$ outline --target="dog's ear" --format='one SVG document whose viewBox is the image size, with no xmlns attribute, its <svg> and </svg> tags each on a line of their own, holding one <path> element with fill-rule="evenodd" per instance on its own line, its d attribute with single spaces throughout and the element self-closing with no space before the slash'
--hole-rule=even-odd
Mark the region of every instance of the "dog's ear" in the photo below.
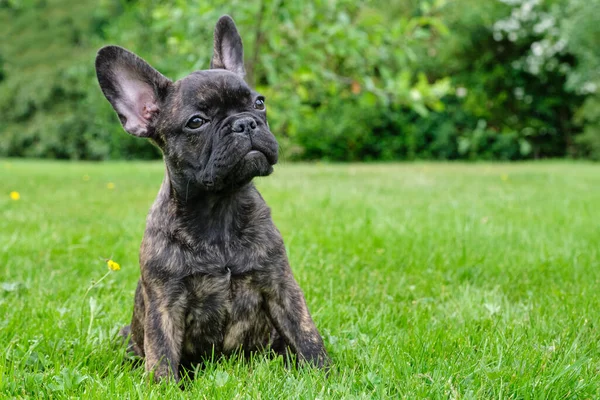
<svg viewBox="0 0 600 400">
<path fill-rule="evenodd" d="M 226 15 L 220 18 L 216 25 L 214 35 L 214 50 L 211 65 L 211 69 L 225 69 L 235 73 L 243 77 L 245 74 L 242 40 L 238 32 L 235 24 L 233 20 L 230 16 Z"/>
<path fill-rule="evenodd" d="M 171 81 L 165 77 L 136 55 L 118 46 L 107 46 L 100 49 L 97 55 L 95 64 L 98 81 L 103 93 L 115 110 L 125 130 L 130 134 L 141 137 L 149 137 L 153 135 L 155 128 L 154 123 L 160 111 L 160 106 L 168 91 Z"/>
</svg>

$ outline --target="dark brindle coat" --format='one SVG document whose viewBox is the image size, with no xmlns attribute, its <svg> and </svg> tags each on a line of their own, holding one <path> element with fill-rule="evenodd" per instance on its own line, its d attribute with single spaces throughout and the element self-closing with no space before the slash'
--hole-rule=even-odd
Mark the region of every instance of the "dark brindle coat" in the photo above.
<svg viewBox="0 0 600 400">
<path fill-rule="evenodd" d="M 121 332 L 131 337 L 130 348 L 146 360 L 146 371 L 153 371 L 157 379 L 170 376 L 179 377 L 179 366 L 199 362 L 213 354 L 229 354 L 240 349 L 249 352 L 269 347 L 283 355 L 289 348 L 299 359 L 322 367 L 329 361 L 321 338 L 311 318 L 302 293 L 291 272 L 281 236 L 271 220 L 270 210 L 251 181 L 254 176 L 268 176 L 277 160 L 278 145 L 267 124 L 263 98 L 244 82 L 243 52 L 241 40 L 232 19 L 226 16 L 220 19 L 215 29 L 214 52 L 210 70 L 197 71 L 176 82 L 170 81 L 137 56 L 120 47 L 108 46 L 99 51 L 96 62 L 98 79 L 103 92 L 115 109 L 126 131 L 137 136 L 150 138 L 163 152 L 166 168 L 165 177 L 155 202 L 149 213 L 140 255 L 141 277 L 137 286 L 132 323 Z"/>
</svg>

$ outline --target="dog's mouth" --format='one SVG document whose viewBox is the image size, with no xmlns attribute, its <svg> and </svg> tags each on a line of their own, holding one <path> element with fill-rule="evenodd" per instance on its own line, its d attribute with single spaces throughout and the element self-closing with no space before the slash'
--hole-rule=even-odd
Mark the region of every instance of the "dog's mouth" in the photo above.
<svg viewBox="0 0 600 400">
<path fill-rule="evenodd" d="M 269 157 L 268 153 L 265 153 L 259 150 L 250 150 L 231 170 L 221 177 L 212 175 L 202 174 L 201 181 L 203 186 L 208 190 L 217 191 L 232 184 L 239 185 L 244 184 L 251 181 L 253 177 L 270 175 L 273 171 L 273 163 L 272 165 L 273 156 Z"/>
<path fill-rule="evenodd" d="M 224 188 L 241 185 L 251 181 L 253 177 L 264 176 L 270 175 L 273 171 L 273 165 L 277 163 L 278 159 L 278 150 L 276 141 L 273 139 L 266 138 L 256 135 L 248 142 L 237 145 L 237 154 L 231 153 L 231 158 L 221 161 L 223 158 L 223 151 L 212 155 L 209 164 L 205 166 L 199 173 L 198 182 L 208 190 L 213 191 L 218 191 Z"/>
<path fill-rule="evenodd" d="M 274 165 L 277 163 L 278 159 L 277 151 L 271 151 L 269 148 L 261 149 L 255 147 L 249 151 L 244 158 L 244 159 L 257 157 L 261 154 L 270 165 Z"/>
<path fill-rule="evenodd" d="M 245 170 L 251 173 L 256 176 L 265 176 L 270 174 L 274 171 L 272 166 L 274 163 L 269 158 L 267 153 L 264 153 L 258 150 L 251 150 L 244 157 L 241 163 L 241 169 Z"/>
</svg>

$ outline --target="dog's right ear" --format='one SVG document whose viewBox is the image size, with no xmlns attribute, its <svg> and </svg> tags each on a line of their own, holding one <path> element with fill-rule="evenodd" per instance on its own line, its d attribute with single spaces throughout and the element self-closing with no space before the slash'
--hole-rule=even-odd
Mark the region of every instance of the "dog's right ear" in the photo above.
<svg viewBox="0 0 600 400">
<path fill-rule="evenodd" d="M 103 93 L 115 110 L 125 130 L 130 134 L 141 137 L 151 137 L 155 130 L 155 124 L 156 118 L 160 112 L 160 107 L 172 82 L 157 71 L 141 58 L 125 49 L 117 46 L 107 46 L 100 49 L 97 55 L 95 64 L 98 81 Z"/>
</svg>

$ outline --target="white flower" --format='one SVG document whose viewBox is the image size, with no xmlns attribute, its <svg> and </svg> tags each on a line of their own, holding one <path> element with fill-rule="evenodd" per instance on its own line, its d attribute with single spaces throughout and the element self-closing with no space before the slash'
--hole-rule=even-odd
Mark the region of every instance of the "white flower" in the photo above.
<svg viewBox="0 0 600 400">
<path fill-rule="evenodd" d="M 585 82 L 582 86 L 581 90 L 583 93 L 587 93 L 590 94 L 595 93 L 597 89 L 597 85 L 593 82 Z"/>
<path fill-rule="evenodd" d="M 468 91 L 465 87 L 457 87 L 456 90 L 456 96 L 460 98 L 464 98 L 467 95 Z"/>
<path fill-rule="evenodd" d="M 514 88 L 513 92 L 516 98 L 520 100 L 523 98 L 525 93 L 523 88 L 521 87 L 517 87 L 515 88 Z"/>
<path fill-rule="evenodd" d="M 415 89 L 412 89 L 410 92 L 410 96 L 411 100 L 416 101 L 420 101 L 422 98 L 422 96 L 419 90 Z"/>
</svg>

